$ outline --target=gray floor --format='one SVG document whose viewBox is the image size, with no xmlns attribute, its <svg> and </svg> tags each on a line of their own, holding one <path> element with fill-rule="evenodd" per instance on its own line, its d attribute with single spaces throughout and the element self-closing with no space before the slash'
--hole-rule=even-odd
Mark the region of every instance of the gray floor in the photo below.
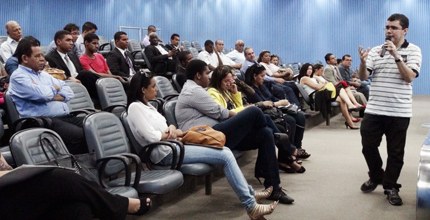
<svg viewBox="0 0 430 220">
<path fill-rule="evenodd" d="M 303 164 L 307 170 L 304 174 L 281 174 L 282 185 L 287 189 L 287 193 L 297 201 L 292 205 L 278 205 L 273 214 L 266 218 L 271 219 L 385 219 L 415 219 L 417 168 L 419 160 L 419 150 L 428 131 L 422 124 L 430 122 L 430 96 L 415 96 L 413 106 L 414 116 L 409 127 L 404 167 L 399 181 L 403 186 L 400 193 L 405 204 L 399 208 L 389 205 L 384 196 L 382 188 L 378 187 L 373 193 L 365 194 L 360 192 L 359 187 L 367 178 L 367 168 L 361 153 L 360 135 L 358 130 L 345 129 L 344 122 L 340 115 L 332 118 L 332 123 L 328 128 L 324 123 L 305 132 L 304 147 L 313 155 Z M 213 196 L 204 196 L 204 188 L 184 198 L 178 202 L 164 205 L 137 219 L 247 219 L 247 215 L 224 177 L 213 184 Z M 257 189 L 263 189 L 253 177 L 253 162 L 241 168 L 249 183 Z M 385 141 L 380 149 L 382 155 L 386 156 Z"/>
</svg>

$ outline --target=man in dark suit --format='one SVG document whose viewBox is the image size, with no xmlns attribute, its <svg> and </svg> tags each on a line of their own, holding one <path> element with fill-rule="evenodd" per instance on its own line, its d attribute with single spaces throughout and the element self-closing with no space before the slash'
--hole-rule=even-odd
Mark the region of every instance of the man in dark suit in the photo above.
<svg viewBox="0 0 430 220">
<path fill-rule="evenodd" d="M 96 90 L 95 83 L 99 77 L 91 72 L 83 70 L 78 58 L 72 51 L 73 45 L 72 34 L 68 31 L 62 30 L 55 33 L 54 39 L 57 49 L 51 51 L 47 54 L 45 58 L 48 62 L 51 67 L 60 69 L 65 71 L 66 79 L 71 81 L 80 82 L 86 87 L 91 97 L 97 99 L 97 94 Z"/>
<path fill-rule="evenodd" d="M 151 69 L 155 74 L 164 75 L 168 72 L 175 72 L 177 66 L 176 62 L 173 58 L 176 54 L 176 50 L 171 50 L 169 51 L 157 43 L 160 41 L 156 33 L 151 33 L 149 36 L 150 45 L 146 46 L 144 52 L 152 68 Z"/>
<path fill-rule="evenodd" d="M 120 76 L 126 79 L 133 75 L 135 72 L 133 60 L 131 57 L 130 53 L 127 49 L 128 45 L 128 37 L 126 33 L 122 31 L 114 33 L 115 48 L 107 54 L 107 63 L 112 74 Z"/>
</svg>

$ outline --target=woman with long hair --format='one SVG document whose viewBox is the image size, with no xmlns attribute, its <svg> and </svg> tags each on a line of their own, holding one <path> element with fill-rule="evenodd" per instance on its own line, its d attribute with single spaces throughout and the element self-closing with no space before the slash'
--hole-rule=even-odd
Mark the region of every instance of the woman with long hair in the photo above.
<svg viewBox="0 0 430 220">
<path fill-rule="evenodd" d="M 278 201 L 285 204 L 291 204 L 295 201 L 283 191 L 280 182 L 279 171 L 276 160 L 275 137 L 272 130 L 268 125 L 264 114 L 258 107 L 250 106 L 237 113 L 221 106 L 212 99 L 205 89 L 209 84 L 209 75 L 210 71 L 207 64 L 203 61 L 199 60 L 192 60 L 187 67 L 186 73 L 188 78 L 178 98 L 175 110 L 175 115 L 180 128 L 186 130 L 194 126 L 202 125 L 206 125 L 210 126 L 214 129 L 223 132 L 226 136 L 226 146 L 232 150 L 244 151 L 258 149 L 258 154 L 255 166 L 254 174 L 257 179 L 264 178 L 264 185 L 266 188 L 273 187 L 273 191 L 268 199 Z"/>
<path fill-rule="evenodd" d="M 305 63 L 301 68 L 298 78 L 300 83 L 304 87 L 305 91 L 309 94 L 315 91 L 327 89 L 332 92 L 331 97 L 335 101 L 339 102 L 342 114 L 345 119 L 345 127 L 352 129 L 359 129 L 354 124 L 354 122 L 358 122 L 359 119 L 354 118 L 350 115 L 349 111 L 358 109 L 357 105 L 355 105 L 351 99 L 352 94 L 348 94 L 348 91 L 341 87 L 335 88 L 330 82 L 326 81 L 323 77 L 323 65 L 319 64 L 315 64 L 313 67 L 310 63 Z"/>
<path fill-rule="evenodd" d="M 144 73 L 136 73 L 131 80 L 128 98 L 128 115 L 127 119 L 134 136 L 140 145 L 145 145 L 157 141 L 181 138 L 184 133 L 173 125 L 168 125 L 164 116 L 157 112 L 155 108 L 148 103 L 148 101 L 156 98 L 157 90 L 155 80 L 152 75 Z M 229 183 L 238 197 L 251 219 L 257 219 L 265 215 L 272 213 L 278 203 L 276 201 L 271 204 L 265 205 L 256 203 L 258 200 L 268 198 L 272 192 L 272 188 L 270 187 L 261 192 L 255 192 L 248 184 L 238 166 L 234 156 L 229 148 L 225 147 L 220 150 L 206 147 L 190 145 L 186 145 L 184 149 L 185 150 L 183 164 L 192 163 L 205 163 L 213 165 L 222 165 L 224 173 Z M 168 165 L 172 159 L 172 149 L 167 147 L 159 147 L 154 150 L 150 156 L 152 161 L 163 165 Z"/>
<path fill-rule="evenodd" d="M 237 91 L 237 87 L 234 83 L 233 78 L 233 73 L 231 68 L 227 66 L 219 66 L 213 71 L 209 87 L 208 92 L 215 101 L 216 102 L 223 107 L 236 112 L 240 112 L 245 108 L 242 102 L 242 98 L 241 93 Z M 294 153 L 297 153 L 296 147 L 293 147 L 288 139 L 280 139 L 283 141 L 278 141 L 276 144 L 278 148 L 278 157 L 279 169 L 289 173 L 301 173 L 305 172 L 305 168 L 296 162 Z M 276 120 L 280 119 L 283 132 L 288 134 L 286 127 L 287 128 L 296 126 L 294 118 L 288 115 L 282 115 Z M 266 115 L 267 124 L 271 127 L 274 133 L 281 133 L 279 129 L 268 115 Z M 268 101 L 262 101 L 255 104 L 258 106 L 264 106 Z"/>
</svg>

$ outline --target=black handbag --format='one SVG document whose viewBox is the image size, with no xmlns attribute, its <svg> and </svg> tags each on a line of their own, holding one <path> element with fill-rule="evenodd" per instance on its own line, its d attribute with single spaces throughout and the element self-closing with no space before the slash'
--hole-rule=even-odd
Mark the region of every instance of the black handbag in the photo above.
<svg viewBox="0 0 430 220">
<path fill-rule="evenodd" d="M 69 153 L 60 152 L 60 147 L 62 143 L 60 139 L 56 135 L 51 132 L 45 131 L 39 135 L 39 142 L 43 152 L 48 162 L 42 164 L 47 165 L 52 165 L 64 168 L 68 168 L 74 170 L 74 172 L 82 176 L 88 180 L 98 183 L 98 179 L 95 174 L 96 167 L 92 165 L 92 160 L 91 155 L 81 155 L 78 157 Z"/>
</svg>

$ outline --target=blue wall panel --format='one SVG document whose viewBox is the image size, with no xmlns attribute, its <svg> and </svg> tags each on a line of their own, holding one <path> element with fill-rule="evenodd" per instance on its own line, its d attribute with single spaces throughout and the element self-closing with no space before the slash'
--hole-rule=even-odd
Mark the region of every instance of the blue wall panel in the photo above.
<svg viewBox="0 0 430 220">
<path fill-rule="evenodd" d="M 414 94 L 430 94 L 429 79 L 429 67 L 427 63 L 430 27 L 429 18 L 430 1 L 421 0 L 394 0 L 386 1 L 364 0 L 261 0 L 60 0 L 1 0 L 0 25 L 11 19 L 19 21 L 26 35 L 31 34 L 40 39 L 43 44 L 48 44 L 52 39 L 55 32 L 69 22 L 73 22 L 81 26 L 87 19 L 97 24 L 99 28 L 98 34 L 110 39 L 120 26 L 146 27 L 150 24 L 155 24 L 160 30 L 160 37 L 167 42 L 170 35 L 175 32 L 181 35 L 182 40 L 196 40 L 202 43 L 207 39 L 223 39 L 227 48 L 233 48 L 235 40 L 243 39 L 247 46 L 253 46 L 257 54 L 266 49 L 281 56 L 284 63 L 293 62 L 311 62 L 322 61 L 325 54 L 330 51 L 340 57 L 346 53 L 352 54 L 354 68 L 358 66 L 357 46 L 370 47 L 383 43 L 384 37 L 384 22 L 389 15 L 396 12 L 405 13 L 410 19 L 410 30 L 406 38 L 421 47 L 423 54 L 423 64 L 420 77 L 414 82 Z M 5 31 L 2 27 L 0 35 L 6 35 Z M 133 32 L 132 38 L 138 38 L 137 34 Z"/>
</svg>

